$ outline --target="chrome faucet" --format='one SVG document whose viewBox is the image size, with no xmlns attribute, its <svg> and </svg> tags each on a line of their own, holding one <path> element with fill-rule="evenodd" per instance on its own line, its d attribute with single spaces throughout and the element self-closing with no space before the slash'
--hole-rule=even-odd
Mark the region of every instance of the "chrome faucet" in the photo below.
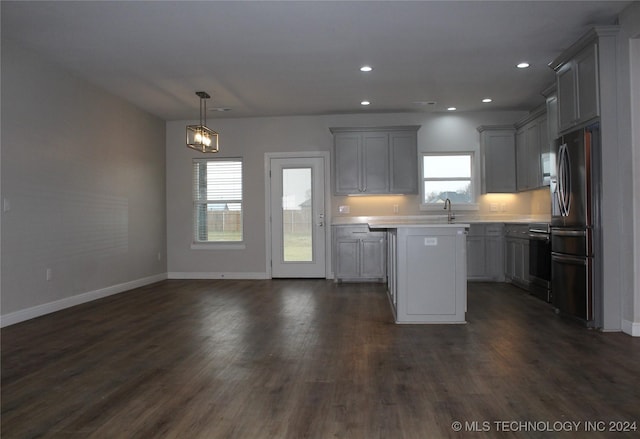
<svg viewBox="0 0 640 439">
<path fill-rule="evenodd" d="M 452 207 L 451 202 L 452 201 L 448 198 L 447 197 L 444 203 L 444 210 L 448 210 L 448 223 L 452 223 L 452 221 L 455 217 L 451 209 Z"/>
</svg>

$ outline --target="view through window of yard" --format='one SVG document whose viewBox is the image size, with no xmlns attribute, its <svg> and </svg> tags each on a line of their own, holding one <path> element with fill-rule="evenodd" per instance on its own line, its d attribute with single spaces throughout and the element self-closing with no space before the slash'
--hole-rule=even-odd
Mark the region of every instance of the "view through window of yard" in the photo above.
<svg viewBox="0 0 640 439">
<path fill-rule="evenodd" d="M 282 206 L 283 228 L 283 261 L 288 262 L 311 262 L 313 258 L 312 221 L 311 168 L 285 168 L 282 175 L 283 187 Z"/>
<path fill-rule="evenodd" d="M 216 159 L 199 159 L 194 161 L 194 238 L 196 242 L 239 242 L 243 241 L 242 202 L 242 162 L 238 160 Z"/>
<path fill-rule="evenodd" d="M 472 170 L 472 154 L 452 153 L 454 154 L 425 154 L 423 157 L 423 204 L 440 204 L 444 203 L 446 199 L 450 199 L 453 204 L 467 204 L 473 202 L 473 196 L 471 188 Z"/>
</svg>

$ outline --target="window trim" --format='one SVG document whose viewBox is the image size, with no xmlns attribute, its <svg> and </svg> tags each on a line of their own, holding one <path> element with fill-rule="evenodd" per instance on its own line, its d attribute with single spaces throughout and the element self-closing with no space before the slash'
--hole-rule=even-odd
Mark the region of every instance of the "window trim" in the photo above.
<svg viewBox="0 0 640 439">
<path fill-rule="evenodd" d="M 192 202 L 191 213 L 192 217 L 191 240 L 190 248 L 193 250 L 239 250 L 246 249 L 244 215 L 245 194 L 244 190 L 245 186 L 245 182 L 244 161 L 242 157 L 217 157 L 213 158 L 192 158 L 191 186 L 191 194 Z M 195 200 L 194 187 L 194 180 L 195 178 L 194 171 L 196 163 L 223 162 L 223 161 L 234 162 L 239 162 L 241 167 L 241 179 L 242 183 L 241 200 L 214 200 L 217 202 L 230 202 L 239 203 L 241 206 L 242 241 L 196 241 L 196 205 L 204 202 Z M 206 204 L 212 200 L 206 200 L 203 204 Z"/>
<path fill-rule="evenodd" d="M 419 207 L 421 211 L 438 211 L 442 210 L 442 206 L 434 203 L 425 203 L 424 184 L 426 179 L 424 173 L 424 156 L 470 156 L 471 169 L 470 170 L 470 186 L 472 202 L 468 203 L 452 203 L 452 209 L 460 211 L 475 211 L 479 210 L 478 194 L 478 186 L 476 176 L 477 171 L 476 154 L 474 151 L 430 151 L 426 152 L 421 152 L 419 161 L 420 171 L 420 205 Z"/>
</svg>

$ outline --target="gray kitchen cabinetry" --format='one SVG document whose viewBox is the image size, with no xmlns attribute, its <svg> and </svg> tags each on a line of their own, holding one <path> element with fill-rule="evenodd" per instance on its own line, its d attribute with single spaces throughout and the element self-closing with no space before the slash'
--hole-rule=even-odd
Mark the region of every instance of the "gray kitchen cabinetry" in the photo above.
<svg viewBox="0 0 640 439">
<path fill-rule="evenodd" d="M 384 281 L 386 277 L 386 261 L 387 251 L 385 231 L 370 231 L 367 225 L 341 225 L 333 227 L 333 243 L 334 277 L 338 280 L 349 280 L 353 281 L 370 280 Z"/>
<path fill-rule="evenodd" d="M 388 193 L 388 183 L 389 179 L 388 162 L 389 158 L 387 134 L 374 132 L 360 133 L 346 132 L 348 133 L 336 133 L 334 137 L 335 149 L 334 153 L 335 159 L 335 190 L 336 194 L 379 193 Z"/>
<path fill-rule="evenodd" d="M 529 250 L 528 225 L 524 224 L 507 224 L 505 227 L 505 264 L 504 266 L 505 280 L 527 290 L 529 289 Z"/>
<path fill-rule="evenodd" d="M 346 127 L 329 128 L 334 135 L 334 191 L 336 195 L 365 194 L 405 194 L 418 193 L 417 131 L 420 126 L 401 126 L 395 127 L 357 128 Z"/>
<path fill-rule="evenodd" d="M 599 118 L 602 126 L 614 121 L 617 100 L 616 87 L 616 55 L 617 41 L 619 30 L 619 26 L 596 26 L 584 35 L 575 43 L 549 64 L 556 72 L 558 134 L 561 135 L 588 124 L 595 119 Z"/>
<path fill-rule="evenodd" d="M 542 161 L 548 160 L 549 147 L 546 109 L 546 105 L 543 106 L 531 112 L 528 117 L 516 125 L 517 129 L 516 136 L 516 158 L 517 190 L 520 191 L 537 189 L 549 183 L 542 176 L 548 169 L 542 169 L 549 166 Z"/>
<path fill-rule="evenodd" d="M 559 137 L 558 130 L 558 109 L 557 88 L 555 83 L 542 92 L 546 99 L 547 125 L 547 140 L 549 144 Z"/>
<path fill-rule="evenodd" d="M 504 281 L 503 232 L 503 225 L 500 223 L 491 223 L 489 224 L 471 224 L 467 237 L 467 279 L 478 281 Z"/>
<path fill-rule="evenodd" d="M 419 190 L 417 143 L 417 126 L 415 129 L 403 131 L 395 131 L 389 132 L 390 172 L 390 185 L 389 192 L 392 194 L 417 194 Z"/>
<path fill-rule="evenodd" d="M 465 230 L 468 225 L 462 224 L 450 224 L 426 226 L 398 225 L 388 224 L 391 249 L 389 253 L 390 278 L 388 294 L 396 323 L 418 324 L 427 323 L 465 323 L 467 299 L 467 289 L 465 247 L 466 235 Z"/>
<path fill-rule="evenodd" d="M 480 134 L 480 140 L 482 184 L 482 193 L 509 193 L 516 192 L 516 159 L 515 128 L 510 125 L 508 126 L 481 126 L 477 128 Z"/>
<path fill-rule="evenodd" d="M 563 132 L 598 116 L 599 114 L 597 60 L 597 44 L 593 43 L 586 47 L 572 59 L 560 67 L 556 72 L 558 96 L 558 118 L 559 130 Z"/>
</svg>

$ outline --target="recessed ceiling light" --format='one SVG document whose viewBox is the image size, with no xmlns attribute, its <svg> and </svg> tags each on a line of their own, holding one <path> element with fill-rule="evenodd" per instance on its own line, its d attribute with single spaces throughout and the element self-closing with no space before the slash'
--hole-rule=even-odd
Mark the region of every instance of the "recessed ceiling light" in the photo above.
<svg viewBox="0 0 640 439">
<path fill-rule="evenodd" d="M 458 108 L 454 107 L 448 107 L 447 110 L 450 111 L 454 111 Z"/>
<path fill-rule="evenodd" d="M 371 66 L 365 65 L 360 68 L 360 71 L 365 72 L 369 72 L 373 70 Z"/>
<path fill-rule="evenodd" d="M 488 103 L 492 102 L 492 99 L 490 98 L 486 98 L 482 99 L 483 104 L 484 103 Z"/>
<path fill-rule="evenodd" d="M 526 62 L 522 62 L 518 64 L 517 63 L 517 68 L 524 69 L 524 68 L 528 68 L 530 65 L 530 64 Z"/>
<path fill-rule="evenodd" d="M 370 105 L 370 101 L 366 100 L 362 100 L 364 101 L 361 101 L 361 105 L 365 106 Z"/>
</svg>

